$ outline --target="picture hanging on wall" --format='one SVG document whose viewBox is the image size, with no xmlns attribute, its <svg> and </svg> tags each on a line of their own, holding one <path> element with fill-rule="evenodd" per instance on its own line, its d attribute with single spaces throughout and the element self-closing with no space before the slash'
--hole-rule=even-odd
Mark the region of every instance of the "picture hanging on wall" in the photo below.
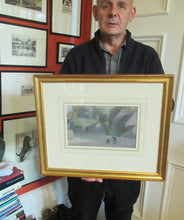
<svg viewBox="0 0 184 220">
<path fill-rule="evenodd" d="M 43 23 L 47 23 L 48 19 L 47 16 L 47 12 L 48 4 L 47 0 L 28 0 L 24 1 L 12 0 L 1 0 L 0 3 L 0 15 L 10 17 L 12 17 L 23 20 L 29 20 L 34 22 Z"/>
<path fill-rule="evenodd" d="M 51 33 L 65 35 L 67 35 L 75 37 L 80 37 L 81 31 L 81 16 L 82 0 L 75 1 L 73 0 L 66 0 L 56 1 L 52 0 L 51 3 Z"/>
<path fill-rule="evenodd" d="M 20 72 L 14 71 L 16 72 L 9 71 L 5 71 L 7 72 L 1 72 L 1 115 L 7 115 L 21 113 L 30 112 L 35 111 L 35 102 L 34 93 L 33 76 L 36 75 L 41 75 L 54 74 L 50 72 Z"/>
<path fill-rule="evenodd" d="M 66 56 L 71 49 L 75 46 L 74 44 L 70 44 L 62 43 L 58 42 L 57 45 L 57 63 L 63 63 L 65 59 Z"/>
<path fill-rule="evenodd" d="M 0 54 L 0 66 L 19 66 L 42 67 L 46 67 L 47 65 L 47 35 L 48 31 L 44 29 L 32 28 L 8 23 L 0 22 L 0 49 L 1 47 Z"/>
<path fill-rule="evenodd" d="M 15 166 L 24 171 L 24 173 L 25 179 L 20 184 L 24 185 L 37 180 L 43 177 L 40 173 L 39 157 L 39 153 L 37 131 L 37 127 L 36 118 L 35 116 L 33 117 L 29 117 L 12 119 L 4 120 L 2 121 L 3 139 L 4 139 L 6 144 L 6 148 L 4 156 L 5 161 L 12 161 Z"/>
</svg>

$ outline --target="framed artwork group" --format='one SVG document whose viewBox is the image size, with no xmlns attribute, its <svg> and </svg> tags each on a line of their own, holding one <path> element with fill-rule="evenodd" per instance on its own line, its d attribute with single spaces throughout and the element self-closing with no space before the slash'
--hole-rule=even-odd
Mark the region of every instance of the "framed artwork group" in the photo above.
<svg viewBox="0 0 184 220">
<path fill-rule="evenodd" d="M 54 35 L 77 38 L 81 38 L 81 24 L 82 0 L 77 1 L 71 0 L 66 0 L 58 1 L 50 0 L 50 6 L 47 0 L 2 0 L 0 3 L 0 33 L 0 83 L 0 97 L 1 105 L 0 109 L 1 125 L 1 132 L 7 147 L 4 159 L 12 162 L 24 171 L 25 179 L 22 184 L 28 184 L 43 177 L 40 173 L 40 166 L 37 130 L 35 95 L 33 80 L 34 75 L 55 75 L 54 71 L 42 70 L 47 67 L 48 39 L 49 34 Z M 62 64 L 67 54 L 76 44 L 58 41 L 55 45 L 56 57 L 55 64 Z M 25 143 L 29 146 L 25 152 L 24 147 Z M 50 20 L 50 30 L 48 27 L 48 17 Z M 50 10 L 50 16 L 47 15 Z"/>
<path fill-rule="evenodd" d="M 36 71 L 32 72 L 24 71 L 0 71 L 0 82 L 1 92 L 0 90 L 1 105 L 0 114 L 2 118 L 1 130 L 6 144 L 6 149 L 4 157 L 4 160 L 11 161 L 20 169 L 24 171 L 25 180 L 21 183 L 24 185 L 39 179 L 43 177 L 40 173 L 39 156 L 38 147 L 37 124 L 35 114 L 36 109 L 35 104 L 34 88 L 33 79 L 34 75 L 52 75 L 53 72 L 42 72 Z M 24 116 L 24 114 L 28 114 L 31 116 Z"/>
<path fill-rule="evenodd" d="M 34 27 L 27 27 L 23 25 L 8 23 L 4 22 L 0 22 L 0 32 L 2 33 L 0 37 L 0 45 L 1 49 L 0 54 L 0 66 L 15 66 L 38 67 L 47 67 L 47 50 L 48 30 Z M 81 36 L 81 22 L 82 0 L 76 1 L 71 0 L 55 1 L 51 1 L 51 34 L 63 35 L 70 36 L 78 38 Z M 48 23 L 48 17 L 47 13 L 48 5 L 48 1 L 44 0 L 26 0 L 21 1 L 15 0 L 2 0 L 0 3 L 0 16 L 10 17 L 17 19 L 46 24 Z M 67 53 L 75 44 L 57 42 L 57 63 L 62 63 Z"/>
</svg>

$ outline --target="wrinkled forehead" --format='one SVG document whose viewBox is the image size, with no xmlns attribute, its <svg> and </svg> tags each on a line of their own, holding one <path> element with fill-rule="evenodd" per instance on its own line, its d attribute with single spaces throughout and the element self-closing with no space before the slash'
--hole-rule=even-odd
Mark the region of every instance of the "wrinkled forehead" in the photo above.
<svg viewBox="0 0 184 220">
<path fill-rule="evenodd" d="M 96 4 L 98 4 L 102 2 L 112 2 L 116 0 L 96 0 Z M 118 0 L 120 1 L 124 2 L 123 1 L 132 3 L 133 5 L 133 0 Z"/>
</svg>

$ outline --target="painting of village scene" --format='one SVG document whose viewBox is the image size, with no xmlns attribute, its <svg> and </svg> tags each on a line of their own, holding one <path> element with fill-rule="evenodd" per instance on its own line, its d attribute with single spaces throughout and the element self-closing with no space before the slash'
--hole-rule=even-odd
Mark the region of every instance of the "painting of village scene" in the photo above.
<svg viewBox="0 0 184 220">
<path fill-rule="evenodd" d="M 66 105 L 67 117 L 68 142 L 68 146 L 79 146 L 112 147 L 116 147 L 136 149 L 137 126 L 138 116 L 138 106 L 107 106 L 71 105 Z"/>
<path fill-rule="evenodd" d="M 38 11 L 42 11 L 42 0 L 5 0 L 5 3 L 8 4 L 20 7 L 28 8 L 34 10 Z"/>
<path fill-rule="evenodd" d="M 12 56 L 19 56 L 32 57 L 36 57 L 36 39 L 34 38 L 21 35 L 12 35 Z"/>
</svg>

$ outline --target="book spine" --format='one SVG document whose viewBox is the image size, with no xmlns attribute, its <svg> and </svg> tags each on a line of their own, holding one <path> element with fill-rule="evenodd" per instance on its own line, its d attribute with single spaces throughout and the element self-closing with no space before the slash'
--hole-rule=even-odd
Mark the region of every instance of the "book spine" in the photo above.
<svg viewBox="0 0 184 220">
<path fill-rule="evenodd" d="M 11 199 L 4 204 L 3 205 L 0 209 L 0 216 L 1 214 L 4 210 L 6 210 L 14 204 L 17 203 L 18 199 L 18 197 L 18 196 Z"/>
<path fill-rule="evenodd" d="M 1 190 L 0 191 L 0 196 L 1 198 L 8 195 L 9 194 L 16 191 L 18 189 L 22 187 L 23 186 L 19 183 L 21 182 L 18 182 L 14 184 Z"/>
<path fill-rule="evenodd" d="M 13 202 L 13 205 L 12 203 L 10 207 L 5 209 L 5 210 L 0 213 L 0 217 L 4 215 L 5 214 L 6 214 L 12 210 L 19 205 L 20 205 L 20 201 L 18 199 L 15 204 Z"/>
<path fill-rule="evenodd" d="M 6 220 L 18 220 L 19 218 L 19 216 L 25 215 L 24 211 L 22 207 L 20 207 L 20 208 L 16 210 L 7 217 L 6 216 Z"/>
<path fill-rule="evenodd" d="M 11 192 L 4 196 L 0 197 L 0 206 L 4 203 L 11 198 L 15 197 L 17 195 L 14 191 L 12 192 Z"/>
<path fill-rule="evenodd" d="M 21 174 L 20 175 L 5 182 L 1 184 L 0 185 L 0 190 L 5 189 L 5 188 L 10 186 L 20 181 L 24 180 L 24 176 L 25 175 Z"/>
<path fill-rule="evenodd" d="M 5 219 L 12 214 L 17 210 L 23 207 L 22 206 L 19 202 L 18 204 L 14 205 L 10 210 L 5 213 L 4 214 L 4 215 L 0 217 L 1 220 Z"/>
</svg>

